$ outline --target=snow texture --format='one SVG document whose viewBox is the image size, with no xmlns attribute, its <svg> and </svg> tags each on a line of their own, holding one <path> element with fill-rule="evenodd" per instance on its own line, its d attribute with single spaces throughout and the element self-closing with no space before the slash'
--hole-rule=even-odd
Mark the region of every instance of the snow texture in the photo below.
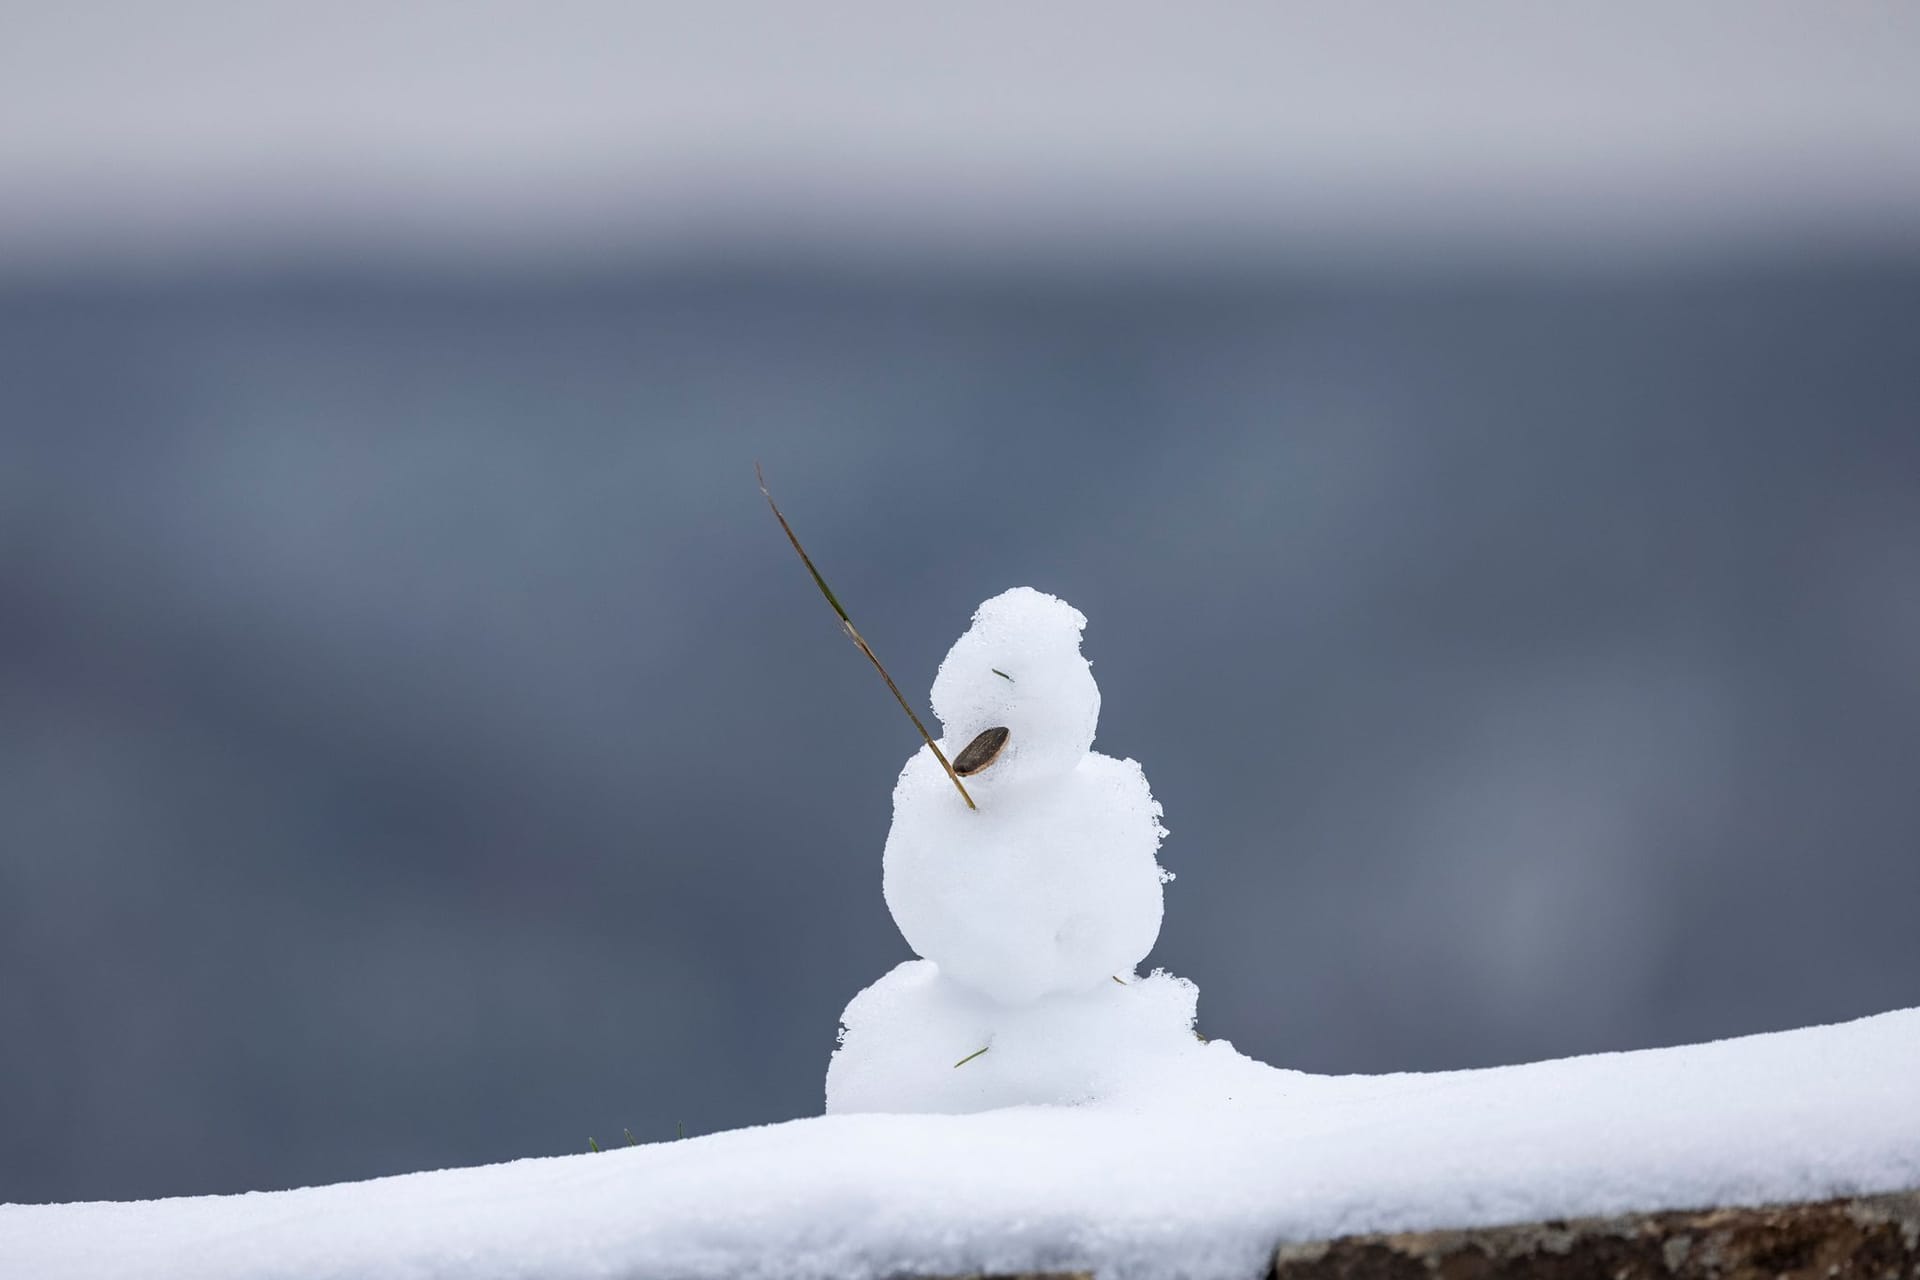
<svg viewBox="0 0 1920 1280">
<path fill-rule="evenodd" d="M 1160 810 L 1137 763 L 1091 752 L 1101 698 L 1079 644 L 1086 618 L 1061 600 L 1030 588 L 1015 588 L 983 603 L 942 664 L 932 688 L 932 704 L 943 725 L 942 750 L 952 761 L 984 730 L 1007 728 L 1007 742 L 989 766 L 965 779 L 978 811 L 968 809 L 927 747 L 908 760 L 894 791 L 894 819 L 883 857 L 883 887 L 889 909 L 913 951 L 938 965 L 942 976 L 1004 1005 L 1023 1005 L 1053 994 L 1088 991 L 1132 972 L 1153 946 L 1161 924 L 1163 875 L 1155 856 L 1161 839 Z"/>
<path fill-rule="evenodd" d="M 1264 1272 L 1274 1243 L 1360 1232 L 1478 1225 L 1626 1211 L 1826 1198 L 1920 1186 L 1920 1008 L 1839 1025 L 1703 1045 L 1447 1074 L 1324 1078 L 1262 1067 L 1217 1041 L 1181 1060 L 1146 1065 L 1094 1105 L 1014 1108 L 969 1116 L 835 1115 L 630 1149 L 283 1192 L 138 1203 L 0 1206 L 0 1275 L 62 1280 L 139 1276 L 155 1280 L 398 1280 L 402 1277 L 844 1277 L 1093 1268 L 1106 1280 L 1167 1276 L 1251 1280 Z"/>
<path fill-rule="evenodd" d="M 843 1043 L 830 1064 L 826 1086 L 827 1112 L 971 1112 L 1015 1105 L 1093 1101 L 1125 1085 L 1125 1081 L 1199 1055 L 1203 1047 L 1193 1033 L 1198 992 L 1190 982 L 1161 973 L 1142 979 L 1103 978 L 1091 991 L 1048 996 L 1026 1006 L 1006 1007 L 941 978 L 936 966 L 925 960 L 904 963 L 857 996 L 843 1015 Z"/>
</svg>

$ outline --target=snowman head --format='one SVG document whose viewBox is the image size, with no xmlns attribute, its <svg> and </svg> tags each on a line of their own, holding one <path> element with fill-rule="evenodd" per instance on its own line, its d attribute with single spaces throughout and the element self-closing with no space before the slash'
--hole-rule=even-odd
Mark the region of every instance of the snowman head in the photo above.
<svg viewBox="0 0 1920 1280">
<path fill-rule="evenodd" d="M 979 605 L 969 629 L 950 649 L 933 683 L 931 698 L 951 759 L 977 800 L 1014 787 L 1064 776 L 1085 759 L 1093 741 L 1100 704 L 1100 694 L 1079 645 L 1086 618 L 1062 599 L 1022 586 L 1005 592 Z"/>
</svg>

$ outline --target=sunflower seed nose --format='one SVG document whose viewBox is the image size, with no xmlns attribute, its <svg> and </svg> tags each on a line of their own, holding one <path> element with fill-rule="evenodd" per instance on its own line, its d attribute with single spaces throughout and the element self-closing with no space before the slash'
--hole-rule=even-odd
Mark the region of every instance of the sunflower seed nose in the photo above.
<svg viewBox="0 0 1920 1280">
<path fill-rule="evenodd" d="M 997 758 L 1009 739 L 1010 731 L 1005 727 L 995 727 L 982 731 L 960 752 L 953 762 L 954 771 L 961 776 L 971 776 L 986 768 Z"/>
</svg>

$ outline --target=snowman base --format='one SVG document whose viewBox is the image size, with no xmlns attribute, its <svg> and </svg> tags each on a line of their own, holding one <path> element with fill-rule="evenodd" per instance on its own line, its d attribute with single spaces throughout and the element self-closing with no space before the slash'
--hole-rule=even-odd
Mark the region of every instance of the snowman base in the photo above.
<svg viewBox="0 0 1920 1280">
<path fill-rule="evenodd" d="M 1010 1106 L 1084 1103 L 1106 1097 L 1153 1063 L 1198 1055 L 1204 1048 L 1193 1033 L 1198 991 L 1192 983 L 1160 971 L 1143 978 L 1128 974 L 1084 992 L 1057 994 L 1019 1005 L 1001 1005 L 950 980 L 929 960 L 906 961 L 857 995 L 843 1013 L 840 1045 L 830 1063 L 826 1081 L 826 1112 L 968 1113 Z"/>
</svg>

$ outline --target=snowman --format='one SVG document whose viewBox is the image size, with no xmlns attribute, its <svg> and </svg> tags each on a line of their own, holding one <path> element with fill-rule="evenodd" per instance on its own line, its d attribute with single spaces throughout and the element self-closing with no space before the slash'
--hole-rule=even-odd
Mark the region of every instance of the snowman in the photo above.
<svg viewBox="0 0 1920 1280">
<path fill-rule="evenodd" d="M 1195 992 L 1190 983 L 1160 973 L 1141 980 L 1133 972 L 1157 939 L 1162 917 L 1161 811 L 1138 764 L 1093 752 L 1100 695 L 1079 644 L 1086 617 L 1056 597 L 1023 586 L 987 600 L 945 657 L 932 687 L 932 704 L 943 730 L 940 745 L 975 803 L 969 809 L 929 747 L 910 757 L 893 792 L 894 818 L 883 856 L 884 899 L 908 944 L 922 959 L 904 964 L 855 998 L 843 1016 L 842 1044 L 828 1070 L 828 1110 L 967 1111 L 1018 1103 L 1075 1101 L 1099 1094 L 1103 1075 L 1118 1063 L 1157 1053 L 1191 1051 Z"/>
</svg>

